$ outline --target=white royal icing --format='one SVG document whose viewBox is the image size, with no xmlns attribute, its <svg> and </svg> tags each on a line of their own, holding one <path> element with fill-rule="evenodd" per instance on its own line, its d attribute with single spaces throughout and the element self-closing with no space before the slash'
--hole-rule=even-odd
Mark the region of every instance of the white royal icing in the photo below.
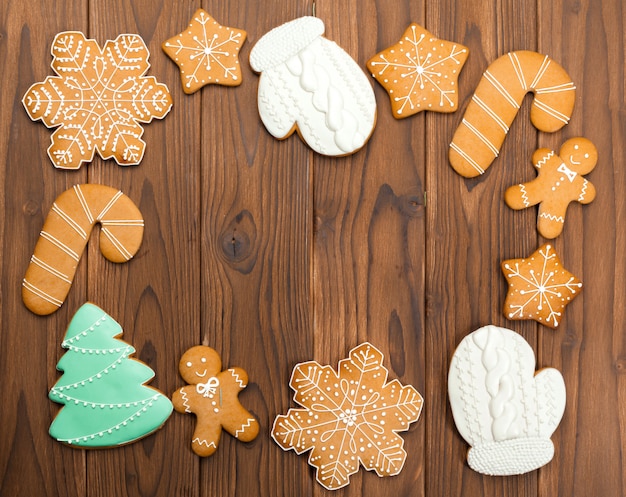
<svg viewBox="0 0 626 497">
<path fill-rule="evenodd" d="M 324 23 L 317 18 L 303 17 L 277 27 L 262 37 L 251 51 L 250 60 L 252 68 L 261 74 L 258 93 L 258 105 L 260 117 L 270 134 L 279 139 L 288 137 L 296 126 L 303 139 L 316 152 L 331 156 L 347 155 L 361 148 L 372 133 L 376 118 L 376 106 L 373 90 L 365 74 L 351 57 L 335 43 L 322 37 L 324 30 Z"/>
<path fill-rule="evenodd" d="M 455 352 L 450 365 L 448 384 L 450 402 L 455 423 L 459 432 L 472 447 L 468 453 L 468 463 L 475 471 L 490 475 L 510 475 L 526 473 L 544 465 L 552 459 L 555 450 L 550 437 L 559 424 L 564 412 L 566 397 L 564 381 L 559 371 L 552 368 L 546 368 L 535 374 L 535 358 L 532 348 L 520 335 L 510 330 L 490 325 L 482 328 L 465 337 Z"/>
</svg>

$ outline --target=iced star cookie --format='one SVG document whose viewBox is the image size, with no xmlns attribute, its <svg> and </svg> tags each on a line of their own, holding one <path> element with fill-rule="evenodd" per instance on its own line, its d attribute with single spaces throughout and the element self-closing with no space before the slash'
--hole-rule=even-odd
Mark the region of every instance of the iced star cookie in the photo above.
<svg viewBox="0 0 626 497">
<path fill-rule="evenodd" d="M 561 262 L 551 245 L 545 244 L 527 258 L 505 260 L 501 263 L 501 268 L 509 286 L 504 305 L 504 316 L 511 320 L 526 320 L 531 319 L 554 329 L 558 327 L 565 308 L 582 290 L 582 282 L 563 267 Z"/>
<path fill-rule="evenodd" d="M 128 262 L 139 250 L 143 237 L 144 221 L 141 213 L 132 200 L 120 191 L 109 186 L 94 184 L 83 184 L 72 187 L 57 197 L 45 221 L 22 283 L 22 299 L 27 308 L 36 314 L 43 315 L 51 314 L 60 308 L 69 292 L 80 260 L 95 224 L 101 224 L 99 242 L 101 253 L 110 261 L 120 263 Z"/>
<path fill-rule="evenodd" d="M 491 325 L 481 328 L 466 336 L 459 345 L 451 360 L 448 379 L 448 393 L 455 424 L 460 434 L 471 446 L 467 455 L 468 464 L 475 471 L 489 475 L 516 475 L 535 470 L 551 461 L 554 454 L 554 446 L 550 438 L 562 419 L 566 402 L 565 384 L 559 371 L 546 367 L 535 374 L 535 358 L 532 348 L 520 335 L 510 330 Z"/>
<path fill-rule="evenodd" d="M 562 146 L 557 156 L 554 151 L 547 149 L 538 149 L 532 156 L 533 163 L 539 175 L 535 180 L 508 188 L 505 193 L 505 201 L 510 208 L 517 209 L 522 209 L 539 204 L 537 227 L 540 234 L 546 238 L 553 239 L 560 235 L 564 226 L 565 216 L 569 203 L 575 201 L 583 204 L 587 204 L 593 201 L 596 195 L 595 186 L 582 176 L 595 169 L 598 155 L 596 148 L 591 141 L 581 137 L 568 139 Z"/>
<path fill-rule="evenodd" d="M 206 12 L 202 9 L 198 9 L 194 14 L 187 28 L 177 35 L 163 42 L 162 49 L 179 67 L 183 89 L 184 93 L 191 94 L 207 84 L 217 84 L 227 86 L 239 86 L 242 81 L 242 75 L 238 57 L 239 52 L 246 38 L 246 31 L 221 25 Z"/>
<path fill-rule="evenodd" d="M 67 350 L 56 366 L 63 374 L 49 392 L 49 399 L 64 405 L 52 422 L 49 432 L 53 438 L 72 447 L 85 448 L 104 448 L 115 447 L 136 441 L 158 430 L 169 417 L 172 411 L 172 405 L 168 398 L 155 388 L 146 385 L 154 376 L 154 371 L 144 363 L 134 358 L 135 348 L 118 338 L 123 331 L 120 325 L 104 311 L 91 303 L 85 303 L 73 316 L 61 346 Z"/>
<path fill-rule="evenodd" d="M 57 75 L 47 77 L 44 82 L 32 85 L 23 98 L 22 102 L 30 118 L 35 121 L 40 120 L 49 128 L 57 128 L 52 134 L 48 154 L 55 167 L 65 169 L 79 169 L 83 162 L 91 162 L 96 152 L 104 159 L 113 158 L 120 165 L 135 165 L 140 163 L 144 155 L 146 143 L 141 139 L 144 130 L 141 124 L 164 118 L 172 107 L 172 100 L 167 86 L 157 82 L 153 76 L 144 76 L 150 67 L 148 50 L 141 36 L 130 34 L 119 35 L 115 40 L 108 40 L 102 49 L 95 40 L 86 38 L 81 32 L 64 32 L 57 34 L 52 44 L 52 68 Z"/>
<path fill-rule="evenodd" d="M 406 30 L 399 41 L 376 55 L 367 62 L 367 66 L 375 79 L 385 88 L 389 95 L 393 116 L 398 119 L 413 115 L 423 110 L 427 110 L 446 113 L 456 111 L 458 106 L 458 97 L 457 84 L 458 76 L 469 54 L 469 50 L 462 45 L 438 39 L 428 31 L 417 24 L 413 23 Z"/>
<path fill-rule="evenodd" d="M 483 174 L 499 154 L 501 147 L 527 93 L 532 91 L 534 95 L 530 116 L 531 121 L 536 128 L 545 132 L 555 132 L 567 124 L 572 114 L 575 100 L 575 86 L 565 69 L 546 55 L 528 51 L 514 51 L 500 57 L 489 66 L 480 81 L 450 144 L 449 159 L 452 166 L 458 174 L 470 178 Z"/>
<path fill-rule="evenodd" d="M 302 408 L 290 409 L 286 415 L 280 415 L 275 419 L 271 434 L 276 443 L 284 450 L 293 449 L 298 455 L 311 450 L 308 462 L 316 468 L 316 480 L 327 489 L 335 490 L 349 484 L 350 476 L 358 471 L 360 465 L 382 477 L 397 475 L 402 469 L 407 455 L 403 448 L 403 440 L 397 433 L 409 429 L 410 424 L 418 421 L 423 405 L 422 397 L 413 386 L 404 386 L 396 379 L 388 382 L 388 371 L 383 365 L 383 354 L 372 345 L 366 342 L 350 351 L 348 359 L 340 360 L 337 373 L 331 366 L 322 366 L 313 361 L 295 365 L 289 386 L 295 391 L 294 399 Z"/>
<path fill-rule="evenodd" d="M 197 419 L 196 427 L 192 439 L 192 450 L 198 455 L 204 457 L 210 456 L 217 450 L 223 429 L 239 440 L 247 442 L 253 440 L 258 435 L 259 425 L 254 416 L 243 407 L 239 401 L 237 394 L 247 386 L 248 380 L 247 372 L 239 368 L 232 368 L 222 371 L 221 359 L 215 350 L 206 346 L 195 346 L 185 352 L 179 361 L 179 370 L 181 377 L 189 384 L 176 390 L 171 397 L 177 412 L 195 414 Z"/>
<path fill-rule="evenodd" d="M 250 63 L 254 71 L 261 74 L 258 91 L 258 107 L 261 120 L 270 134 L 279 139 L 285 139 L 297 130 L 301 137 L 314 151 L 327 156 L 341 156 L 351 154 L 363 147 L 373 131 L 376 121 L 376 104 L 373 90 L 365 74 L 351 57 L 335 43 L 323 37 L 324 23 L 316 17 L 302 17 L 275 28 L 263 36 L 251 50 Z"/>
</svg>

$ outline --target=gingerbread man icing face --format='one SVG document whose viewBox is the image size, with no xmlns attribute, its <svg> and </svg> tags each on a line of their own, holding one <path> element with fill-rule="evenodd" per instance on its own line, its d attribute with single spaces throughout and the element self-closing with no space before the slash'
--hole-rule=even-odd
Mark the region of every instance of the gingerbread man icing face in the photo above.
<svg viewBox="0 0 626 497">
<path fill-rule="evenodd" d="M 179 373 L 188 384 L 174 392 L 172 399 L 175 408 L 178 412 L 196 414 L 197 423 L 192 442 L 192 448 L 195 453 L 204 457 L 212 455 L 217 449 L 221 436 L 222 428 L 239 440 L 250 441 L 257 436 L 259 429 L 258 421 L 239 403 L 238 394 L 247 386 L 248 378 L 247 374 L 242 368 L 230 368 L 221 372 L 222 365 L 220 357 L 214 349 L 206 346 L 196 346 L 185 352 L 179 363 Z"/>
</svg>

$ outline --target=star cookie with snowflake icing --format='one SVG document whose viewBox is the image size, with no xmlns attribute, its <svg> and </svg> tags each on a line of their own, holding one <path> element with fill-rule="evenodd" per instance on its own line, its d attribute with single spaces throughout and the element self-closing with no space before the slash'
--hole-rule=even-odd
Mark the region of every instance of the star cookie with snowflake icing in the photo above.
<svg viewBox="0 0 626 497">
<path fill-rule="evenodd" d="M 162 47 L 164 52 L 179 66 L 184 93 L 191 94 L 208 84 L 218 84 L 226 86 L 236 86 L 241 84 L 242 75 L 238 57 L 239 52 L 246 38 L 247 33 L 243 30 L 221 25 L 206 12 L 202 9 L 198 9 L 194 14 L 189 26 L 181 33 L 163 42 Z"/>
<path fill-rule="evenodd" d="M 551 245 L 545 244 L 527 258 L 504 260 L 501 267 L 509 285 L 508 291 L 504 305 L 504 315 L 511 320 L 525 320 L 532 319 L 554 329 L 558 327 L 565 308 L 582 290 L 582 282 L 563 267 L 561 262 Z"/>
<path fill-rule="evenodd" d="M 51 48 L 53 59 L 51 66 L 57 75 L 47 77 L 43 82 L 32 85 L 23 98 L 23 104 L 32 121 L 40 120 L 49 128 L 57 128 L 52 134 L 48 154 L 55 167 L 65 169 L 79 169 L 83 162 L 92 162 L 96 150 L 103 159 L 114 158 L 119 165 L 135 165 L 140 163 L 144 155 L 146 143 L 141 139 L 144 131 L 141 124 L 165 117 L 173 104 L 167 85 L 159 83 L 153 76 L 144 76 L 150 66 L 148 62 L 149 52 L 142 38 L 133 34 L 121 34 L 114 40 L 107 41 L 102 49 L 95 40 L 86 38 L 82 32 L 63 32 L 56 35 Z"/>
<path fill-rule="evenodd" d="M 398 119 L 404 118 L 425 110 L 447 113 L 456 111 L 458 106 L 457 78 L 469 54 L 468 48 L 459 44 L 436 38 L 428 31 L 413 22 L 405 31 L 400 41 L 377 54 L 366 63 L 373 76 L 385 89 L 389 94 L 393 116 Z"/>
<path fill-rule="evenodd" d="M 311 450 L 308 463 L 317 468 L 316 479 L 321 485 L 331 491 L 348 485 L 350 476 L 358 471 L 360 463 L 368 470 L 374 470 L 380 477 L 397 475 L 402 469 L 407 455 L 403 447 L 403 440 L 397 433 L 409 429 L 410 424 L 418 420 L 423 406 L 423 398 L 414 387 L 402 385 L 397 379 L 387 382 L 388 371 L 383 365 L 383 354 L 367 341 L 349 352 L 349 358 L 340 360 L 338 374 L 331 366 L 322 366 L 312 361 L 295 365 L 289 386 L 295 391 L 294 400 L 304 408 L 290 409 L 286 415 L 280 415 L 275 419 L 271 434 L 276 443 L 284 450 L 293 449 L 298 455 Z"/>
</svg>

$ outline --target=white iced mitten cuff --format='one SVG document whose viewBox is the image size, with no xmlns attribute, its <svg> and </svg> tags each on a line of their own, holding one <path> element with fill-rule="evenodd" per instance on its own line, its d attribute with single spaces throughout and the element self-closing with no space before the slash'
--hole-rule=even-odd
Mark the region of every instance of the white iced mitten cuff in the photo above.
<svg viewBox="0 0 626 497">
<path fill-rule="evenodd" d="M 550 437 L 557 427 L 563 415 L 566 397 L 564 381 L 560 372 L 552 368 L 543 369 L 535 375 L 535 358 L 532 348 L 520 335 L 510 330 L 491 325 L 483 327 L 464 338 L 453 355 L 450 367 L 448 382 L 449 397 L 455 423 L 460 434 L 471 446 L 467 456 L 469 466 L 476 471 L 488 475 L 507 475 L 522 474 L 536 469 L 548 463 L 553 457 L 554 447 Z"/>
<path fill-rule="evenodd" d="M 296 130 L 305 142 L 315 151 L 323 155 L 336 156 L 348 155 L 362 148 L 372 133 L 376 120 L 376 104 L 373 90 L 368 78 L 353 59 L 335 43 L 323 37 L 324 23 L 315 17 L 301 17 L 275 28 L 263 36 L 254 46 L 250 55 L 250 64 L 255 71 L 261 73 L 258 91 L 258 107 L 260 116 L 269 133 L 279 139 L 287 138 Z"/>
</svg>

